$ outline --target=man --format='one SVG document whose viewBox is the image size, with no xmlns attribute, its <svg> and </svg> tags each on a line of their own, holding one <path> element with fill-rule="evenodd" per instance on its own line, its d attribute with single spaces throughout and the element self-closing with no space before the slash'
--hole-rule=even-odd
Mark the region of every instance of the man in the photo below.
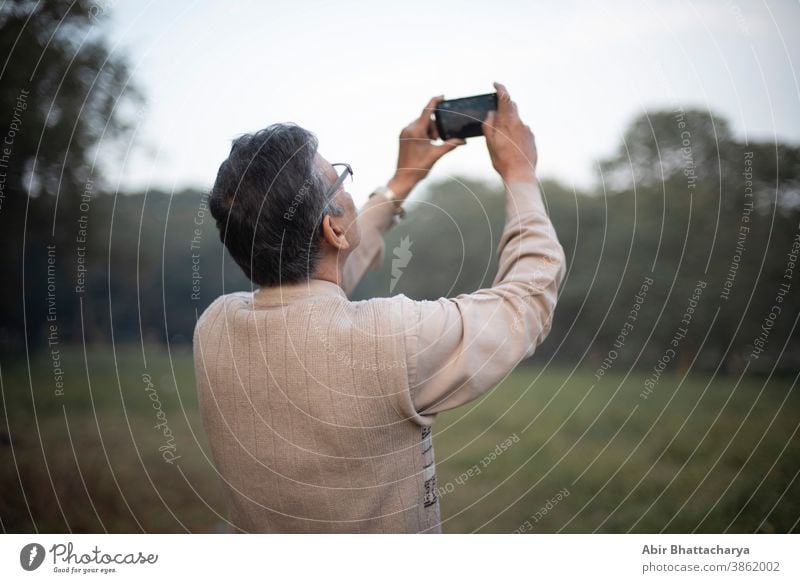
<svg viewBox="0 0 800 583">
<path fill-rule="evenodd" d="M 441 532 L 431 428 L 438 413 L 472 401 L 491 389 L 541 342 L 549 332 L 559 284 L 564 276 L 564 254 L 544 209 L 535 174 L 537 155 L 532 132 L 522 121 L 505 87 L 497 83 L 498 109 L 486 118 L 483 129 L 492 163 L 507 187 L 506 224 L 500 243 L 498 272 L 493 287 L 451 299 L 416 302 L 402 295 L 352 303 L 347 297 L 368 268 L 379 266 L 383 255 L 382 235 L 402 212 L 401 203 L 441 156 L 464 143 L 460 139 L 434 144 L 437 134 L 430 115 L 441 97 L 435 98 L 401 134 L 397 171 L 386 187 L 373 194 L 357 218 L 352 198 L 341 185 L 350 172 L 346 165 L 338 171 L 318 153 L 314 135 L 292 124 L 279 124 L 236 140 L 226 161 L 222 163 L 209 203 L 227 250 L 258 288 L 254 293 L 232 293 L 218 298 L 199 318 L 194 336 L 195 362 L 201 411 L 216 465 L 230 504 L 231 529 L 247 532 Z"/>
</svg>

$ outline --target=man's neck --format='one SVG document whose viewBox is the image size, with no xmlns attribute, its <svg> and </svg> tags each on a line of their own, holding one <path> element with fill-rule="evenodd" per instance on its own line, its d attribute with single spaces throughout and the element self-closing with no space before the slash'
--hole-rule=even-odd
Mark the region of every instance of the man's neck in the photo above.
<svg viewBox="0 0 800 583">
<path fill-rule="evenodd" d="M 321 260 L 312 276 L 313 279 L 328 281 L 342 287 L 342 283 L 343 277 L 341 271 L 343 266 L 343 262 L 337 261 L 337 258 L 326 257 Z"/>
</svg>

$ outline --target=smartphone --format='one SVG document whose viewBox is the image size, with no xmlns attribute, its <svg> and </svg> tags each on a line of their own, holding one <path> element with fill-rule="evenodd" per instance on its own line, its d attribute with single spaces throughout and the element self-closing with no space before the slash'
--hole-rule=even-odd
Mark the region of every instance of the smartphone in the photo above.
<svg viewBox="0 0 800 583">
<path fill-rule="evenodd" d="M 441 101 L 435 109 L 435 121 L 438 132 L 441 139 L 459 138 L 464 139 L 483 135 L 481 125 L 489 111 L 497 110 L 497 93 L 492 93 Z"/>
</svg>

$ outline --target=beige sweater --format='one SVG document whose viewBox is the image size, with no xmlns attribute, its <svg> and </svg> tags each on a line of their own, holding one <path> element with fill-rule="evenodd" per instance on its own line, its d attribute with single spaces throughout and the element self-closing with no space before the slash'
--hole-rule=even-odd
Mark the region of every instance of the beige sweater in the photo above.
<svg viewBox="0 0 800 583">
<path fill-rule="evenodd" d="M 347 296 L 367 269 L 379 265 L 384 255 L 382 233 L 392 225 L 391 204 L 381 195 L 373 196 L 358 216 L 363 241 L 345 264 L 343 288 L 327 281 L 311 280 L 302 284 L 220 296 L 202 315 L 195 328 L 194 349 L 200 408 L 214 459 L 229 501 L 232 529 L 248 532 L 382 532 L 441 533 L 431 428 L 437 414 L 475 399 L 495 386 L 522 359 L 530 356 L 549 331 L 558 288 L 564 275 L 564 256 L 534 183 L 512 183 L 507 188 L 506 227 L 501 238 L 498 273 L 491 288 L 453 298 L 418 302 L 401 295 L 351 303 Z"/>
</svg>

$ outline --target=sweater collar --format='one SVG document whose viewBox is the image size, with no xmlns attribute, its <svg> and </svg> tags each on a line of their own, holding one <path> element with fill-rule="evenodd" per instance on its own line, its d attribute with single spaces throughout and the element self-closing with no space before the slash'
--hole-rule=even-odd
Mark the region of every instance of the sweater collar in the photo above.
<svg viewBox="0 0 800 583">
<path fill-rule="evenodd" d="M 317 279 L 310 279 L 300 283 L 269 287 L 261 287 L 254 292 L 254 305 L 259 306 L 269 306 L 286 305 L 296 302 L 337 296 L 347 300 L 345 292 L 340 286 L 330 281 Z"/>
</svg>

